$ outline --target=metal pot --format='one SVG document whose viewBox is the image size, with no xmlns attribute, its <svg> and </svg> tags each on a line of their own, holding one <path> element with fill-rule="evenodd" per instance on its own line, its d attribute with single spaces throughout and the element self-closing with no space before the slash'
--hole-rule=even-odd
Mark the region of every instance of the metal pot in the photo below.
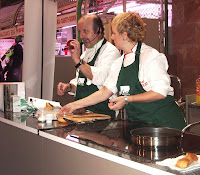
<svg viewBox="0 0 200 175">
<path fill-rule="evenodd" d="M 181 143 L 182 138 L 184 133 L 190 126 L 195 124 L 200 123 L 200 121 L 193 123 L 188 125 L 182 130 L 172 128 L 162 127 L 147 127 L 134 129 L 130 131 L 132 143 L 136 146 L 145 147 L 147 146 L 150 147 L 166 146 L 169 147 L 179 147 Z"/>
<path fill-rule="evenodd" d="M 163 148 L 163 146 L 157 147 L 142 147 L 138 146 L 138 147 L 133 146 L 132 153 L 134 155 L 145 158 L 146 159 L 154 161 L 155 159 L 155 161 L 162 160 L 168 157 L 171 157 L 176 156 L 176 157 L 181 154 L 183 153 L 183 151 L 181 147 L 168 147 L 164 146 Z"/>
</svg>

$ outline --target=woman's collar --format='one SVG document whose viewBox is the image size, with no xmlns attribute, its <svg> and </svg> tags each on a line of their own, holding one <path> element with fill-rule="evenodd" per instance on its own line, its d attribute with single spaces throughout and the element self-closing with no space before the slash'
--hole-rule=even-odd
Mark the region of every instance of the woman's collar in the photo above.
<svg viewBox="0 0 200 175">
<path fill-rule="evenodd" d="M 124 58 L 125 60 L 126 56 L 130 56 L 132 54 L 136 55 L 135 54 L 137 46 L 137 42 L 135 45 L 134 44 L 130 52 L 124 54 Z"/>
</svg>

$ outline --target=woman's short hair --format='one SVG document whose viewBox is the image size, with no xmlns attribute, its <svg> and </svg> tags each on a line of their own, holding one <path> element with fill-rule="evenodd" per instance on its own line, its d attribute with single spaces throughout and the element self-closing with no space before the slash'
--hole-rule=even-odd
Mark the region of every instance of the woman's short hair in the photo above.
<svg viewBox="0 0 200 175">
<path fill-rule="evenodd" d="M 146 25 L 138 14 L 134 12 L 127 12 L 119 14 L 115 17 L 114 18 L 112 22 L 112 25 L 116 26 L 117 31 L 121 34 L 126 31 L 128 38 L 135 42 L 142 41 L 143 41 L 146 33 L 145 27 Z"/>
</svg>

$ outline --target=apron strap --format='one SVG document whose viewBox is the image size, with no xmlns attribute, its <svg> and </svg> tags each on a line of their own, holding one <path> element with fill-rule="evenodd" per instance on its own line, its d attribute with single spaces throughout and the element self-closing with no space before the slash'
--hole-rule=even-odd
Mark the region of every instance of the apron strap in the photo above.
<svg viewBox="0 0 200 175">
<path fill-rule="evenodd" d="M 104 39 L 101 46 L 100 47 L 95 54 L 91 62 L 87 63 L 91 66 L 93 66 L 97 58 L 102 47 L 107 41 L 105 38 Z"/>
<path fill-rule="evenodd" d="M 135 59 L 136 67 L 135 72 L 136 70 L 136 75 L 138 75 L 139 69 L 139 61 L 141 46 L 142 45 L 141 41 L 139 41 L 137 47 L 135 55 Z M 139 76 L 138 79 L 139 81 Z"/>
</svg>

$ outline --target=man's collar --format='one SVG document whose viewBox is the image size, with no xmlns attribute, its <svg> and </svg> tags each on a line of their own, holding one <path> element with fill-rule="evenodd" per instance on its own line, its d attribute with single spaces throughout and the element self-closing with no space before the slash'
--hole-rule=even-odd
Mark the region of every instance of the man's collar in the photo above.
<svg viewBox="0 0 200 175">
<path fill-rule="evenodd" d="M 102 44 L 104 37 L 102 38 L 96 43 L 91 47 L 94 48 L 96 46 L 100 46 Z"/>
<path fill-rule="evenodd" d="M 90 48 L 86 48 L 86 50 L 89 49 L 90 50 L 91 49 L 95 49 L 100 47 L 104 39 L 104 37 L 101 39 L 95 44 Z"/>
</svg>

